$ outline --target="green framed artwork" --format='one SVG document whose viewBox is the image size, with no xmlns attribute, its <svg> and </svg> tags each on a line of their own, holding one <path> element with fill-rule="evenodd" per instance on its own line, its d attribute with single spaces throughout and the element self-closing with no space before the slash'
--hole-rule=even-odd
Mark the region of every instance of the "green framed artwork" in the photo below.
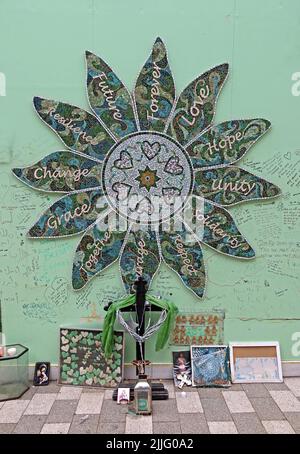
<svg viewBox="0 0 300 454">
<path fill-rule="evenodd" d="M 66 385 L 73 385 L 97 387 L 115 387 L 123 380 L 124 362 L 124 333 L 121 331 L 114 331 L 114 342 L 111 357 L 105 357 L 102 345 L 102 330 L 90 329 L 60 328 L 60 364 L 59 383 Z"/>
<path fill-rule="evenodd" d="M 185 313 L 180 313 L 176 316 L 175 323 L 170 342 L 173 345 L 190 345 L 194 344 L 201 345 L 215 345 L 223 343 L 224 329 L 224 323 L 225 313 L 222 311 L 213 311 L 209 312 Z"/>
</svg>

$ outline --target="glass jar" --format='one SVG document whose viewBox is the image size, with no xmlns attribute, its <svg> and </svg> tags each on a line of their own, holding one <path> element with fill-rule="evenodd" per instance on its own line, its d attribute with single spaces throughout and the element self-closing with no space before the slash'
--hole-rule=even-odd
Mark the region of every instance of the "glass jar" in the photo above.
<svg viewBox="0 0 300 454">
<path fill-rule="evenodd" d="M 147 380 L 147 376 L 143 375 L 139 377 L 138 381 L 136 384 L 134 390 L 134 402 L 135 414 L 148 415 L 152 413 L 152 390 L 150 385 Z"/>
</svg>

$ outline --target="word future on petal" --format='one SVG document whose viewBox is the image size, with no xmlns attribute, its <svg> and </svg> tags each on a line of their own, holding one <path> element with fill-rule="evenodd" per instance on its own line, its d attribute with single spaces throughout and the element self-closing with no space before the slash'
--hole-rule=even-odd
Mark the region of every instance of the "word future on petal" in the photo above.
<svg viewBox="0 0 300 454">
<path fill-rule="evenodd" d="M 223 138 L 217 142 L 215 138 L 211 144 L 210 142 L 207 146 L 209 151 L 210 156 L 213 156 L 214 152 L 218 152 L 221 150 L 227 149 L 232 150 L 233 146 L 236 142 L 240 142 L 244 138 L 244 134 L 241 132 L 237 132 L 236 134 L 227 136 Z"/>
<path fill-rule="evenodd" d="M 103 248 L 107 243 L 111 237 L 111 233 L 110 231 L 106 231 L 102 240 L 97 240 L 95 243 L 95 247 L 93 251 L 90 255 L 88 260 L 85 265 L 85 267 L 89 270 L 96 267 L 96 266 L 99 261 Z"/>
<path fill-rule="evenodd" d="M 70 210 L 63 214 L 58 216 L 53 215 L 48 218 L 47 222 L 47 226 L 52 229 L 56 229 L 61 225 L 64 223 L 67 224 L 71 220 L 77 218 L 79 218 L 84 214 L 88 213 L 91 208 L 91 204 L 88 205 L 84 203 L 80 206 L 76 207 L 73 211 L 71 210 Z"/>
<path fill-rule="evenodd" d="M 108 103 L 108 109 L 114 111 L 113 114 L 114 119 L 118 121 L 122 120 L 122 115 L 120 111 L 117 107 L 116 105 L 116 101 L 114 95 L 114 91 L 110 89 L 108 85 L 104 81 L 107 80 L 107 75 L 103 72 L 102 71 L 98 77 L 101 80 L 98 85 L 106 99 Z M 102 80 L 103 77 L 106 80 Z"/>
<path fill-rule="evenodd" d="M 68 170 L 58 168 L 54 170 L 47 169 L 47 167 L 39 167 L 35 169 L 34 174 L 34 178 L 38 180 L 49 178 L 53 180 L 61 179 L 62 178 L 73 178 L 75 182 L 80 181 L 81 177 L 85 177 L 90 173 L 90 169 L 74 169 L 76 170 L 66 169 Z"/>
<path fill-rule="evenodd" d="M 192 120 L 187 119 L 183 114 L 182 118 L 189 126 L 193 126 L 196 120 L 200 114 L 201 112 L 201 107 L 203 107 L 206 101 L 210 94 L 210 89 L 208 85 L 206 83 L 205 87 L 201 87 L 200 90 L 199 95 L 197 95 L 196 99 L 193 103 L 188 112 L 192 118 Z"/>
<path fill-rule="evenodd" d="M 68 129 L 75 134 L 77 134 L 84 140 L 88 143 L 89 143 L 93 145 L 97 145 L 98 143 L 98 139 L 91 136 L 88 136 L 84 130 L 79 126 L 77 126 L 73 123 L 73 119 L 66 118 L 57 113 L 56 112 L 55 108 L 51 108 L 49 111 L 49 115 L 54 118 L 57 122 L 57 123 L 61 124 L 67 129 Z"/>
<path fill-rule="evenodd" d="M 152 77 L 153 77 L 151 85 L 151 102 L 150 107 L 151 113 L 147 112 L 147 119 L 156 120 L 155 114 L 158 112 L 159 108 L 158 102 L 159 102 L 158 98 L 160 95 L 160 84 L 159 80 L 161 76 L 160 67 L 154 61 L 153 66 Z"/>
<path fill-rule="evenodd" d="M 228 191 L 241 193 L 245 195 L 249 195 L 251 192 L 256 186 L 256 182 L 251 183 L 251 182 L 244 180 L 233 182 L 226 182 L 225 179 L 214 179 L 212 185 L 212 190 L 215 191 L 219 191 L 224 190 L 224 192 Z"/>
</svg>

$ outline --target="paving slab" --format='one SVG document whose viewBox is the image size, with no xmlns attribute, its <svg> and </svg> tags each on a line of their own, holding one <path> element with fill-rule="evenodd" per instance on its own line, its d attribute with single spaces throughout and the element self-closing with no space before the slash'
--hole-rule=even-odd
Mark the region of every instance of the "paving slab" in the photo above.
<svg viewBox="0 0 300 454">
<path fill-rule="evenodd" d="M 211 434 L 238 434 L 238 432 L 234 422 L 208 422 L 209 430 Z"/>
<path fill-rule="evenodd" d="M 99 392 L 97 393 L 85 393 L 81 394 L 76 411 L 76 414 L 100 414 L 104 398 L 104 394 L 103 392 Z"/>
<path fill-rule="evenodd" d="M 284 381 L 286 385 L 296 397 L 300 397 L 300 378 L 296 377 L 292 377 L 290 378 L 286 378 Z"/>
<path fill-rule="evenodd" d="M 172 421 L 174 422 L 179 421 L 179 416 L 177 407 L 175 399 L 169 399 L 171 400 L 153 401 L 152 404 L 152 409 L 153 409 L 152 413 L 153 421 L 158 422 L 165 422 Z"/>
<path fill-rule="evenodd" d="M 241 434 L 265 434 L 266 432 L 264 427 L 256 414 L 250 413 L 236 413 L 232 415 L 235 424 L 240 435 Z"/>
<path fill-rule="evenodd" d="M 121 422 L 125 423 L 126 415 L 128 412 L 128 405 L 123 405 L 119 404 L 119 405 L 114 401 L 110 400 L 106 400 L 104 399 L 102 406 L 100 417 L 100 422 L 110 423 L 116 423 Z"/>
<path fill-rule="evenodd" d="M 53 405 L 47 418 L 47 423 L 71 423 L 77 407 L 78 401 L 76 400 L 56 400 Z"/>
<path fill-rule="evenodd" d="M 233 392 L 229 391 L 231 392 L 223 392 L 223 395 L 227 405 L 231 413 L 249 413 L 254 412 L 254 410 L 245 392 L 243 391 L 237 391 Z"/>
<path fill-rule="evenodd" d="M 207 421 L 216 421 L 214 422 L 223 421 L 232 421 L 232 418 L 228 408 L 225 401 L 223 397 L 219 398 L 211 398 L 205 399 L 207 398 L 201 398 L 201 402 L 204 412 Z"/>
<path fill-rule="evenodd" d="M 300 402 L 294 395 L 291 391 L 270 391 L 270 393 L 272 397 L 282 412 L 300 412 Z"/>
<path fill-rule="evenodd" d="M 198 393 L 193 393 L 177 392 L 175 393 L 176 397 L 176 401 L 179 414 L 180 413 L 203 413 L 203 410 Z"/>
<path fill-rule="evenodd" d="M 55 393 L 57 394 L 61 388 L 61 385 L 54 381 L 50 381 L 48 385 L 40 386 L 34 386 L 35 389 L 37 393 L 47 393 L 45 394 Z"/>
<path fill-rule="evenodd" d="M 80 397 L 82 393 L 82 388 L 77 387 L 73 386 L 62 386 L 59 391 L 57 395 L 57 400 L 79 400 Z"/>
<path fill-rule="evenodd" d="M 97 433 L 97 429 L 99 421 L 99 415 L 91 414 L 93 415 L 89 415 L 85 414 L 87 415 L 76 415 L 74 416 L 68 433 L 73 434 L 93 434 Z"/>
<path fill-rule="evenodd" d="M 242 385 L 243 389 L 246 393 L 248 398 L 253 397 L 270 397 L 270 395 L 268 389 L 263 385 L 265 384 L 256 383 L 258 384 L 244 384 Z"/>
<path fill-rule="evenodd" d="M 200 397 L 200 401 L 203 398 L 213 398 L 211 399 L 218 398 L 223 398 L 221 388 L 198 388 L 198 393 Z"/>
<path fill-rule="evenodd" d="M 270 391 L 272 390 L 275 391 L 279 391 L 290 390 L 284 382 L 282 383 L 266 383 L 264 384 L 266 388 Z"/>
<path fill-rule="evenodd" d="M 47 416 L 41 415 L 30 415 L 26 416 L 22 416 L 21 418 L 15 427 L 13 433 L 20 434 L 38 434 L 40 433 L 42 428 L 46 421 Z"/>
<path fill-rule="evenodd" d="M 42 393 L 36 393 L 31 400 L 26 409 L 24 413 L 24 415 L 48 415 L 54 402 L 56 397 L 56 393 L 48 393 L 50 394 Z"/>
<path fill-rule="evenodd" d="M 202 414 L 196 414 L 194 413 L 192 414 L 183 413 L 179 415 L 180 419 L 181 430 L 183 434 L 208 434 L 209 432 L 207 422 L 204 415 Z"/>
<path fill-rule="evenodd" d="M 126 417 L 125 432 L 125 434 L 152 434 L 153 432 L 152 421 L 152 416 L 140 415 L 139 416 L 135 415 L 128 414 Z"/>
<path fill-rule="evenodd" d="M 70 424 L 71 423 L 45 423 L 41 431 L 41 434 L 67 434 L 69 430 Z"/>
<path fill-rule="evenodd" d="M 267 398 L 250 398 L 250 401 L 254 409 L 258 416 L 261 420 L 284 420 L 285 418 L 283 414 L 277 405 L 271 397 Z"/>
<path fill-rule="evenodd" d="M 270 434 L 295 434 L 294 430 L 288 421 L 269 420 L 267 421 L 262 421 L 262 423 L 265 428 L 267 433 Z"/>
<path fill-rule="evenodd" d="M 13 400 L 9 401 L 6 401 L 0 410 L 0 424 L 4 423 L 8 424 L 13 423 L 17 423 L 20 419 L 22 415 L 31 401 L 29 400 Z"/>
<path fill-rule="evenodd" d="M 124 434 L 125 432 L 125 423 L 121 422 L 117 423 L 118 422 L 110 423 L 105 423 L 100 421 L 97 429 L 97 433 L 102 434 Z"/>
<path fill-rule="evenodd" d="M 181 427 L 179 422 L 154 422 L 153 425 L 153 434 L 172 434 L 176 435 L 177 434 L 181 434 Z"/>
<path fill-rule="evenodd" d="M 300 434 L 300 413 L 295 413 L 293 412 L 291 413 L 288 412 L 284 414 L 286 418 L 289 422 L 293 428 L 296 433 L 296 434 Z"/>
<path fill-rule="evenodd" d="M 15 427 L 15 424 L 11 423 L 6 423 L 2 424 L 1 422 L 0 427 L 0 434 L 8 434 L 12 433 Z"/>
<path fill-rule="evenodd" d="M 112 400 L 113 396 L 113 391 L 115 390 L 111 389 L 113 390 L 105 390 L 104 393 L 104 399 L 107 400 Z"/>
</svg>

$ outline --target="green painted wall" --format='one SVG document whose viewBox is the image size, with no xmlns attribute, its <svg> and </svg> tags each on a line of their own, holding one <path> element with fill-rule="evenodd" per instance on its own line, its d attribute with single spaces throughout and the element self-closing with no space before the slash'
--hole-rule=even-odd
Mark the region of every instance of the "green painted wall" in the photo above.
<svg viewBox="0 0 300 454">
<path fill-rule="evenodd" d="M 31 164 L 50 152 L 63 148 L 61 142 L 35 115 L 31 102 L 34 95 L 63 100 L 86 108 L 84 51 L 88 49 L 104 57 L 130 89 L 158 34 L 165 40 L 178 91 L 200 73 L 216 64 L 228 61 L 231 67 L 230 76 L 219 99 L 216 121 L 260 116 L 270 119 L 274 127 L 250 152 L 242 162 L 245 168 L 278 184 L 283 190 L 283 197 L 274 202 L 246 204 L 230 209 L 243 233 L 257 252 L 257 260 L 248 262 L 237 261 L 205 249 L 208 278 L 206 298 L 202 303 L 189 293 L 167 267 L 162 267 L 152 289 L 176 302 L 180 309 L 193 311 L 217 308 L 226 310 L 225 340 L 280 340 L 284 360 L 300 360 L 292 352 L 292 334 L 300 331 L 300 283 L 299 279 L 300 251 L 300 132 L 299 124 L 300 98 L 292 94 L 292 75 L 300 70 L 300 0 L 191 0 L 187 2 L 172 0 L 146 2 L 142 0 L 43 0 L 0 0 L 0 71 L 6 77 L 6 96 L 0 96 L 0 233 L 0 294 L 3 327 L 9 342 L 21 342 L 30 347 L 31 361 L 42 360 L 58 361 L 58 326 L 63 325 L 78 325 L 99 326 L 99 317 L 103 319 L 103 303 L 121 296 L 122 289 L 117 267 L 113 266 L 80 292 L 75 293 L 70 285 L 72 260 L 78 238 L 62 240 L 27 240 L 25 234 L 43 210 L 55 200 L 55 196 L 38 193 L 23 185 L 11 175 L 9 168 Z M 154 353 L 154 342 L 149 341 L 146 356 L 154 362 L 170 362 L 170 350 Z M 133 359 L 133 349 L 127 343 L 126 361 Z"/>
</svg>

